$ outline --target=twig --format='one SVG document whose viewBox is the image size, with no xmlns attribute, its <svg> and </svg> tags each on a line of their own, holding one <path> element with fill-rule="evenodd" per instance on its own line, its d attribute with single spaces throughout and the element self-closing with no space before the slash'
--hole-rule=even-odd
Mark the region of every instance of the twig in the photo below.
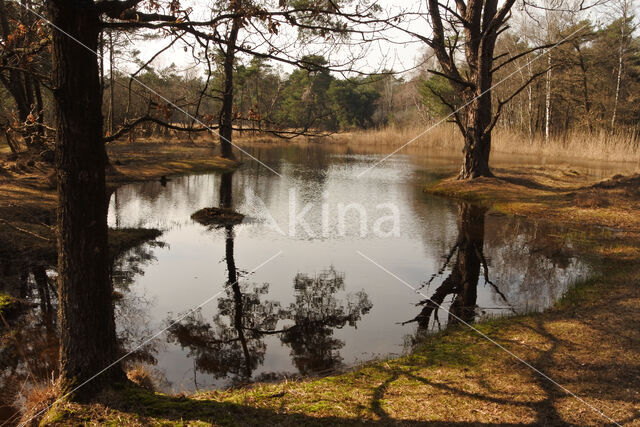
<svg viewBox="0 0 640 427">
<path fill-rule="evenodd" d="M 25 233 L 42 240 L 47 241 L 51 241 L 51 239 L 45 237 L 38 234 L 14 225 L 9 222 L 5 220 L 0 218 L 0 223 L 6 224 L 8 226 L 18 231 Z"/>
</svg>

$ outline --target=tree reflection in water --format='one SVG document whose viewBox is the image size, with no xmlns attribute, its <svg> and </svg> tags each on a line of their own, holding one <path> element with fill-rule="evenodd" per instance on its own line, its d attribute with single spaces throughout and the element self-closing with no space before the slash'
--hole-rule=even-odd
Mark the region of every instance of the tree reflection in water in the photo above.
<svg viewBox="0 0 640 427">
<path fill-rule="evenodd" d="M 23 256 L 0 259 L 0 290 L 4 293 L 18 297 L 22 306 L 0 323 L 0 424 L 20 416 L 20 406 L 31 389 L 48 386 L 57 377 L 58 363 L 58 342 L 56 273 L 54 256 Z M 153 335 L 148 323 L 149 301 L 141 296 L 135 296 L 130 290 L 136 275 L 143 274 L 144 266 L 155 259 L 152 252 L 154 247 L 163 246 L 161 242 L 151 241 L 113 256 L 110 273 L 113 283 L 114 301 L 105 301 L 108 305 L 113 303 L 118 321 L 118 339 L 121 354 L 126 354 L 131 349 L 135 348 L 147 337 Z M 125 363 L 155 363 L 157 341 L 151 341 L 128 356 Z"/>
<path fill-rule="evenodd" d="M 342 303 L 335 297 L 336 293 L 344 289 L 344 275 L 337 273 L 332 267 L 313 278 L 301 272 L 294 277 L 295 302 L 282 312 L 281 317 L 292 320 L 294 325 L 285 330 L 280 340 L 291 348 L 291 355 L 295 365 L 301 374 L 310 374 L 335 369 L 343 363 L 339 351 L 344 345 L 343 341 L 333 337 L 334 330 L 342 328 L 347 325 L 355 327 L 360 318 L 369 312 L 372 306 L 367 294 L 363 291 L 347 295 L 346 303 Z"/>
<path fill-rule="evenodd" d="M 36 385 L 49 383 L 57 373 L 58 359 L 58 341 L 56 320 L 57 296 L 53 280 L 47 272 L 46 259 L 5 259 L 0 264 L 1 273 L 0 288 L 3 292 L 18 296 L 21 301 L 21 308 L 11 316 L 4 317 L 0 323 L 0 424 L 19 416 L 20 406 L 29 390 Z"/>
<path fill-rule="evenodd" d="M 435 274 L 420 289 L 428 287 L 436 277 L 444 273 L 449 264 L 453 261 L 450 273 L 435 290 L 430 297 L 417 304 L 424 306 L 420 313 L 413 319 L 404 323 L 417 322 L 420 330 L 428 330 L 431 319 L 440 326 L 438 315 L 438 308 L 442 306 L 447 296 L 452 295 L 453 298 L 449 307 L 448 324 L 454 324 L 462 321 L 469 323 L 475 321 L 477 304 L 477 288 L 481 272 L 484 273 L 485 282 L 493 287 L 496 292 L 506 303 L 506 298 L 495 284 L 488 279 L 488 266 L 484 254 L 485 217 L 487 209 L 466 203 L 459 203 L 458 208 L 458 236 L 456 242 L 449 252 L 441 269 Z"/>
<path fill-rule="evenodd" d="M 258 284 L 239 283 L 243 273 L 237 270 L 234 253 L 234 224 L 222 223 L 216 227 L 225 229 L 225 259 L 227 270 L 227 280 L 224 296 L 218 299 L 218 310 L 211 322 L 206 321 L 200 310 L 188 315 L 178 323 L 168 318 L 169 329 L 168 340 L 188 349 L 195 362 L 195 368 L 218 378 L 230 377 L 232 383 L 246 382 L 251 379 L 255 370 L 263 364 L 266 351 L 265 336 L 278 335 L 282 343 L 290 347 L 293 363 L 301 374 L 306 375 L 331 370 L 341 365 L 342 361 L 339 351 L 345 343 L 333 336 L 335 330 L 348 325 L 355 327 L 357 322 L 373 307 L 364 291 L 348 295 L 345 302 L 338 300 L 337 293 L 344 290 L 344 275 L 336 272 L 332 267 L 315 277 L 300 273 L 294 277 L 295 302 L 285 308 L 277 301 L 261 301 L 268 293 L 270 284 Z M 226 173 L 222 175 L 220 189 L 220 208 L 232 209 L 232 173 Z M 278 329 L 279 322 L 284 325 Z"/>
</svg>

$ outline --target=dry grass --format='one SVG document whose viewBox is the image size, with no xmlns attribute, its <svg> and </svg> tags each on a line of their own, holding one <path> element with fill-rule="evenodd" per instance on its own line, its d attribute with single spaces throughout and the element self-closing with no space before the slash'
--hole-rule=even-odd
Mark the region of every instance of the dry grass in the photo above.
<svg viewBox="0 0 640 427">
<path fill-rule="evenodd" d="M 624 231 L 629 235 L 640 236 L 640 192 L 636 190 L 640 185 L 640 175 L 618 176 L 600 181 L 580 170 L 566 170 L 543 167 L 518 167 L 494 168 L 495 178 L 481 178 L 470 181 L 461 181 L 454 179 L 443 180 L 425 190 L 435 194 L 469 199 L 505 212 L 557 222 L 567 223 L 578 226 L 601 226 Z"/>
<path fill-rule="evenodd" d="M 158 179 L 163 176 L 195 173 L 214 170 L 228 170 L 238 166 L 235 162 L 215 156 L 218 149 L 211 145 L 196 145 L 188 142 L 180 143 L 137 142 L 135 143 L 122 143 L 110 145 L 108 151 L 112 163 L 115 167 L 115 172 L 108 177 L 111 183 L 121 183 L 137 181 Z"/>
<path fill-rule="evenodd" d="M 40 416 L 42 412 L 51 406 L 57 399 L 60 394 L 58 381 L 52 378 L 42 383 L 30 384 L 22 389 L 14 398 L 21 403 L 21 406 L 16 414 L 16 418 L 20 415 L 16 421 L 21 425 L 31 425 L 34 418 Z"/>
<path fill-rule="evenodd" d="M 531 138 L 527 135 L 510 130 L 498 128 L 494 130 L 492 137 L 492 150 L 497 153 L 508 154 L 541 156 L 549 158 L 556 158 L 627 162 L 640 162 L 639 140 L 637 135 L 626 132 L 611 133 L 604 131 L 589 133 L 573 131 L 561 136 L 553 136 L 547 144 L 541 134 Z M 415 153 L 434 150 L 460 152 L 462 145 L 462 137 L 457 127 L 453 124 L 443 124 L 426 131 L 430 125 L 400 128 L 390 127 L 382 129 L 332 135 L 331 140 L 337 143 L 347 144 L 351 147 L 368 151 L 389 152 L 416 138 L 414 142 L 410 143 L 402 152 Z"/>
<path fill-rule="evenodd" d="M 128 368 L 126 372 L 127 378 L 135 384 L 140 387 L 152 391 L 156 390 L 155 378 L 153 372 L 146 366 L 142 364 L 138 363 Z"/>
</svg>

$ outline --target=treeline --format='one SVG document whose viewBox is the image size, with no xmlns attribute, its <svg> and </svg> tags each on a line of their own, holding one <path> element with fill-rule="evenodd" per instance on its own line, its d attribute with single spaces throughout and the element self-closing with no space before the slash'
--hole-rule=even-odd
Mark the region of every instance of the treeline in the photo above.
<svg viewBox="0 0 640 427">
<path fill-rule="evenodd" d="M 623 13 L 604 25 L 561 15 L 554 20 L 521 22 L 519 28 L 507 30 L 496 44 L 492 97 L 494 110 L 502 109 L 496 126 L 520 132 L 524 135 L 549 137 L 565 135 L 571 131 L 590 132 L 636 132 L 640 115 L 640 44 L 633 15 L 626 1 Z M 237 132 L 266 132 L 285 137 L 372 128 L 414 126 L 451 118 L 451 112 L 464 106 L 431 51 L 426 49 L 421 66 L 409 73 L 386 72 L 349 78 L 331 71 L 331 66 L 323 56 L 307 56 L 300 59 L 308 66 L 286 73 L 276 62 L 246 55 L 233 57 L 233 129 Z M 190 134 L 218 128 L 223 110 L 224 51 L 210 51 L 207 63 L 186 72 L 173 65 L 163 68 L 142 61 L 131 48 L 127 37 L 105 31 L 100 39 L 105 138 L 149 136 L 170 137 L 177 130 L 187 130 Z M 5 46 L 31 50 L 29 56 L 6 49 L 0 69 L 0 134 L 13 151 L 44 144 L 53 122 L 51 96 L 46 84 L 50 66 L 44 25 L 27 14 L 20 20 L 0 19 Z M 133 77 L 118 70 L 125 67 L 129 72 L 131 62 L 137 67 Z M 533 51 L 531 46 L 544 46 L 547 40 L 562 41 Z M 0 5 L 9 16 L 11 11 L 1 0 Z M 29 68 L 29 73 L 20 71 L 19 67 Z"/>
<path fill-rule="evenodd" d="M 381 108 L 381 100 L 389 80 L 396 80 L 391 74 L 354 78 L 336 78 L 327 67 L 327 61 L 318 55 L 303 60 L 317 64 L 317 68 L 298 69 L 290 73 L 285 73 L 266 60 L 255 57 L 246 63 L 237 60 L 234 69 L 234 89 L 233 110 L 234 128 L 238 131 L 291 131 L 293 136 L 297 133 L 328 132 L 384 126 L 389 120 L 388 112 Z M 222 82 L 225 76 L 220 68 L 213 70 L 209 83 L 203 75 L 185 75 L 179 72 L 175 65 L 163 68 L 146 67 L 133 81 L 129 76 L 116 71 L 112 76 L 105 76 L 104 114 L 108 133 L 112 133 L 132 118 L 150 115 L 167 122 L 183 126 L 195 126 L 194 117 L 208 126 L 214 125 L 220 121 L 219 113 L 222 108 Z M 159 123 L 149 122 L 141 126 L 143 135 L 169 132 L 168 128 Z M 189 117 L 149 91 L 143 85 L 151 89 L 189 113 Z"/>
<path fill-rule="evenodd" d="M 505 128 L 520 130 L 528 135 L 541 134 L 548 136 L 562 135 L 574 130 L 586 132 L 603 131 L 636 131 L 639 123 L 640 107 L 638 100 L 640 93 L 640 39 L 634 35 L 636 27 L 632 17 L 618 18 L 601 28 L 588 21 L 562 25 L 558 23 L 551 29 L 556 39 L 568 39 L 553 49 L 541 50 L 536 57 L 523 58 L 498 71 L 494 78 L 496 83 L 504 81 L 496 86 L 493 92 L 494 99 L 500 100 L 533 77 L 539 75 L 505 106 L 498 125 Z M 512 33 L 500 39 L 497 47 L 498 53 L 523 52 L 530 46 L 526 38 Z M 432 102 L 427 92 L 423 89 L 426 99 Z"/>
<path fill-rule="evenodd" d="M 636 35 L 633 17 L 617 19 L 605 26 L 599 27 L 588 21 L 556 27 L 554 37 L 568 40 L 555 47 L 540 50 L 508 64 L 495 72 L 493 95 L 495 108 L 512 93 L 522 87 L 521 91 L 503 106 L 497 126 L 532 136 L 561 136 L 571 131 L 592 132 L 636 132 L 638 127 L 640 111 L 640 40 Z M 319 65 L 315 70 L 299 69 L 287 74 L 266 60 L 254 58 L 246 63 L 237 60 L 234 72 L 234 129 L 242 131 L 274 131 L 288 129 L 300 132 L 321 131 L 332 132 L 393 126 L 399 127 L 434 123 L 448 117 L 453 109 L 463 107 L 448 79 L 440 75 L 437 63 L 427 50 L 422 66 L 411 74 L 402 76 L 391 72 L 356 78 L 335 77 L 326 67 L 327 63 L 323 57 L 306 57 Z M 224 73 L 215 70 L 204 97 L 199 100 L 206 80 L 203 76 L 185 76 L 174 65 L 158 70 L 150 67 L 135 77 L 208 124 L 217 123 L 221 106 L 220 89 Z M 149 93 L 134 82 L 131 105 L 127 107 L 129 76 L 114 72 L 114 130 L 129 118 L 151 113 L 182 125 L 193 125 L 193 120 L 160 101 L 156 104 Z M 512 31 L 498 41 L 496 54 L 516 56 L 529 50 L 532 42 Z M 143 126 L 143 135 L 167 132 L 162 126 L 150 123 Z M 105 93 L 105 117 L 110 117 L 110 95 Z M 107 87 L 111 84 L 107 76 Z"/>
</svg>

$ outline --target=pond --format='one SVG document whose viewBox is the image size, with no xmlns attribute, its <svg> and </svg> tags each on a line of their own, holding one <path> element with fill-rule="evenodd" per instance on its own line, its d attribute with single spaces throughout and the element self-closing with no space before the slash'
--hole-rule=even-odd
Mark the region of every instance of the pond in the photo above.
<svg viewBox="0 0 640 427">
<path fill-rule="evenodd" d="M 254 381 L 329 374 L 369 360 L 405 354 L 422 334 L 446 328 L 450 324 L 545 309 L 560 297 L 572 283 L 589 275 L 593 267 L 579 257 L 570 230 L 489 212 L 485 209 L 424 194 L 423 188 L 439 174 L 452 171 L 452 159 L 421 159 L 399 154 L 374 167 L 382 156 L 348 153 L 313 144 L 282 147 L 257 147 L 246 149 L 269 168 L 243 154 L 243 165 L 232 174 L 211 173 L 173 178 L 167 182 L 143 182 L 117 188 L 110 201 L 109 224 L 113 228 L 136 227 L 160 228 L 162 236 L 119 257 L 113 271 L 115 289 L 120 297 L 116 309 L 119 336 L 130 350 L 144 344 L 134 353 L 143 363 L 152 364 L 166 391 L 176 392 L 230 386 Z M 204 207 L 226 207 L 244 215 L 243 222 L 204 226 L 191 219 L 191 215 Z"/>
<path fill-rule="evenodd" d="M 144 227 L 161 229 L 162 236 L 115 256 L 112 267 L 116 320 L 120 342 L 127 355 L 128 368 L 143 365 L 163 392 L 182 392 L 298 377 L 329 375 L 371 360 L 407 354 L 424 336 L 457 324 L 498 316 L 544 310 L 560 298 L 573 283 L 597 272 L 598 267 L 580 255 L 580 242 L 593 233 L 504 215 L 477 206 L 424 194 L 424 187 L 439 177 L 454 172 L 459 160 L 451 157 L 396 155 L 379 164 L 382 155 L 357 153 L 321 144 L 248 147 L 241 167 L 233 173 L 212 173 L 171 178 L 165 182 L 144 182 L 121 186 L 111 196 L 108 220 L 112 228 Z M 0 290 L 25 302 L 21 311 L 9 319 L 11 331 L 0 346 L 0 403 L 0 422 L 13 417 L 21 404 L 17 398 L 34 377 L 40 382 L 51 381 L 57 368 L 56 255 L 34 248 L 30 255 L 0 259 Z M 224 221 L 205 226 L 191 219 L 193 213 L 209 206 L 244 215 L 242 221 Z"/>
</svg>

